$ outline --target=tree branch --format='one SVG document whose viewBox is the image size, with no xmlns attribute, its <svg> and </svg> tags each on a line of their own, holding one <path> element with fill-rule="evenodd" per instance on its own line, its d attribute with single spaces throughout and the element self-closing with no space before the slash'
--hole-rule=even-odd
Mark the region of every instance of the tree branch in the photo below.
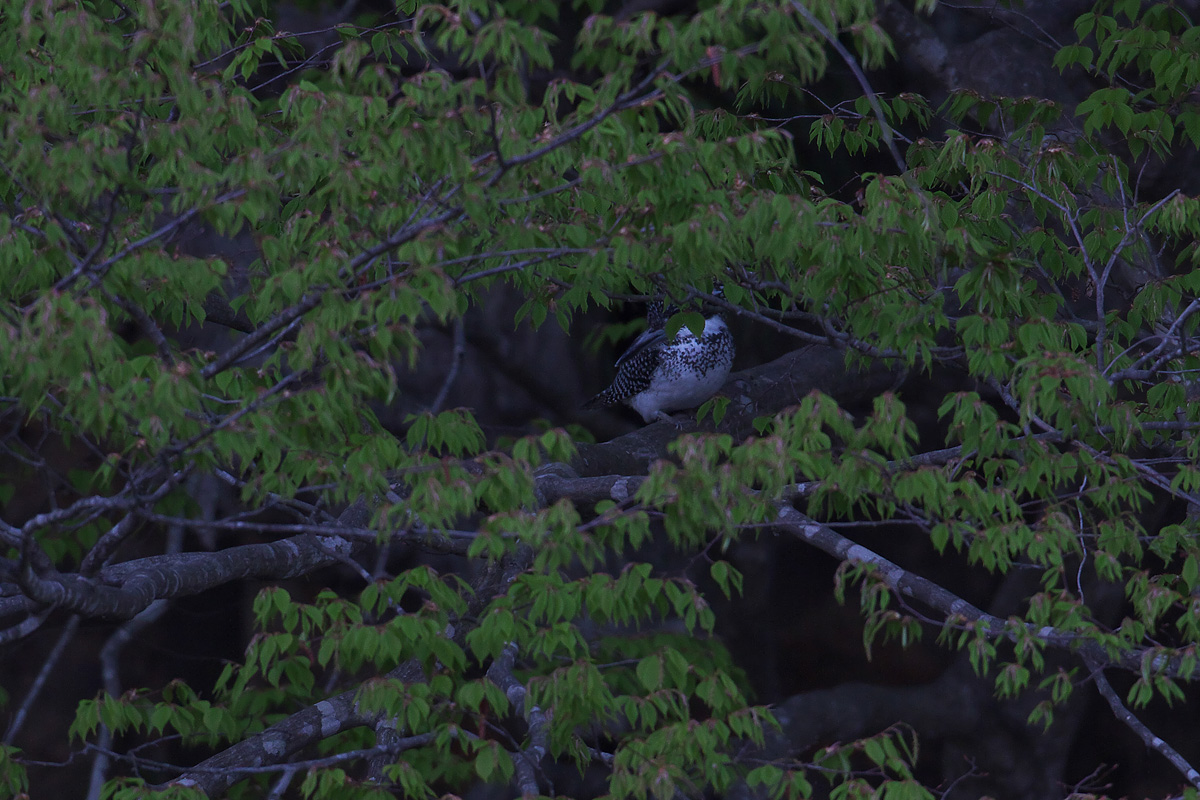
<svg viewBox="0 0 1200 800">
<path fill-rule="evenodd" d="M 1116 717 L 1136 734 L 1143 741 L 1145 745 L 1159 753 L 1181 772 L 1194 787 L 1200 788 L 1200 773 L 1176 750 L 1156 735 L 1125 706 L 1104 675 L 1104 662 L 1085 655 L 1085 662 L 1093 672 L 1098 691 L 1108 704 Z"/>
<path fill-rule="evenodd" d="M 876 94 L 854 57 L 816 16 L 806 7 L 795 0 L 791 0 L 790 5 L 796 12 L 826 40 L 827 44 L 837 52 L 854 76 L 870 105 L 880 129 L 881 135 L 900 173 L 907 172 L 907 166 L 896 145 L 892 130 L 886 119 Z"/>
<path fill-rule="evenodd" d="M 776 526 L 782 530 L 807 542 L 841 561 L 872 566 L 881 581 L 890 589 L 898 594 L 918 601 L 939 612 L 948 623 L 957 620 L 976 624 L 987 638 L 1017 640 L 1016 627 L 1024 627 L 1027 633 L 1050 646 L 1077 652 L 1096 663 L 1136 672 L 1143 670 L 1146 657 L 1150 656 L 1152 669 L 1165 675 L 1183 675 L 1183 656 L 1153 655 L 1149 648 L 1129 648 L 1114 659 L 1104 646 L 1084 636 L 1047 626 L 1038 627 L 1015 620 L 1004 620 L 985 612 L 932 581 L 908 571 L 873 551 L 842 536 L 828 526 L 810 519 L 789 505 L 780 504 Z"/>
<path fill-rule="evenodd" d="M 514 667 L 518 648 L 516 642 L 508 642 L 487 671 L 488 678 L 502 690 L 513 709 L 524 718 L 528 725 L 529 744 L 518 752 L 514 760 L 515 771 L 514 780 L 523 797 L 530 798 L 540 794 L 536 773 L 548 750 L 549 715 L 538 706 L 526 707 L 527 691 L 524 685 L 517 681 L 512 672 Z"/>
</svg>

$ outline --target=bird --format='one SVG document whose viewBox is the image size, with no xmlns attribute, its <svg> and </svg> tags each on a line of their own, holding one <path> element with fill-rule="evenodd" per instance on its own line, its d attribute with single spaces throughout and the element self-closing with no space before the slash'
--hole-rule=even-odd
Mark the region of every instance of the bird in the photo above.
<svg viewBox="0 0 1200 800">
<path fill-rule="evenodd" d="M 638 412 L 646 423 L 672 419 L 666 412 L 697 407 L 719 390 L 730 372 L 734 355 L 734 343 L 729 329 L 718 312 L 705 318 L 703 330 L 699 338 L 686 326 L 680 328 L 673 338 L 667 337 L 666 322 L 678 309 L 655 300 L 649 305 L 647 313 L 648 326 L 616 361 L 617 374 L 611 385 L 586 402 L 583 408 L 592 409 L 625 403 Z"/>
</svg>

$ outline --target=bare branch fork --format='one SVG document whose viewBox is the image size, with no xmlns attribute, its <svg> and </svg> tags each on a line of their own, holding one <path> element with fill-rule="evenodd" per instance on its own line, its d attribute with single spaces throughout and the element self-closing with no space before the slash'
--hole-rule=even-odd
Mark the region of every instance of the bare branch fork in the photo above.
<svg viewBox="0 0 1200 800">
<path fill-rule="evenodd" d="M 535 797 L 540 793 L 536 774 L 548 750 L 549 723 L 550 719 L 546 711 L 535 705 L 528 705 L 526 687 L 512 675 L 518 649 L 516 642 L 509 642 L 504 647 L 500 656 L 494 660 L 487 673 L 488 678 L 503 691 L 513 710 L 527 721 L 529 744 L 514 757 L 515 773 L 514 780 L 523 797 Z"/>
</svg>

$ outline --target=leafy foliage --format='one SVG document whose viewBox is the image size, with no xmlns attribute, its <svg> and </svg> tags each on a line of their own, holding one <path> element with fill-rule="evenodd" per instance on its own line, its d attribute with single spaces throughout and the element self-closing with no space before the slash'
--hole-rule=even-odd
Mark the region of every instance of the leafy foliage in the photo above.
<svg viewBox="0 0 1200 800">
<path fill-rule="evenodd" d="M 441 5 L 409 3 L 329 27 L 318 50 L 251 3 L 96 3 L 12 6 L 0 34 L 2 306 L 0 414 L 10 428 L 0 498 L 46 485 L 44 504 L 3 515 L 5 642 L 27 636 L 55 611 L 135 625 L 162 602 L 252 578 L 265 582 L 249 609 L 256 632 L 210 687 L 182 680 L 122 692 L 114 675 L 79 705 L 68 735 L 95 757 L 125 759 L 95 796 L 257 797 L 292 782 L 304 798 L 431 797 L 510 785 L 520 794 L 657 798 L 750 792 L 762 797 L 934 797 L 920 764 L 922 733 L 910 722 L 796 742 L 786 715 L 755 700 L 743 655 L 727 651 L 717 611 L 754 587 L 737 555 L 782 534 L 837 557 L 834 594 L 861 607 L 865 650 L 932 639 L 960 652 L 999 700 L 1035 697 L 1022 716 L 1048 731 L 1076 692 L 1098 690 L 1117 718 L 1150 743 L 1135 713 L 1158 701 L 1188 707 L 1200 642 L 1196 358 L 1200 203 L 1181 188 L 1143 185 L 1145 170 L 1200 144 L 1198 31 L 1173 4 L 1097 3 L 1053 61 L 1097 87 L 1072 108 L 1043 97 L 1005 97 L 956 86 L 941 106 L 916 93 L 858 95 L 811 115 L 813 90 L 835 67 L 861 78 L 898 57 L 875 4 L 721 1 L 679 14 L 608 14 L 605 4 L 462 0 Z M 431 403 L 413 389 L 432 329 L 462 330 L 506 294 L 520 298 L 505 320 L 575 332 L 621 300 L 702 301 L 792 344 L 832 350 L 849 371 L 807 393 L 729 392 L 700 408 L 697 425 L 657 450 L 639 440 L 595 445 L 561 419 L 500 436 L 469 409 L 443 407 L 458 362 Z M 992 614 L 852 535 L 858 527 L 910 536 L 936 557 L 1006 581 L 1031 576 L 1017 606 Z M 164 552 L 157 531 L 241 536 L 233 547 Z M 593 456 L 624 449 L 655 454 L 649 466 L 620 475 L 590 471 Z M 849 193 L 798 156 L 798 152 L 863 166 Z M 13 796 L 29 788 L 20 749 L 0 752 L 0 782 Z M 209 478 L 226 488 L 238 510 L 215 515 L 196 486 Z M 87 465 L 68 474 L 46 456 L 51 438 Z M 1153 747 L 1195 785 L 1187 760 L 1155 735 Z M 183 767 L 140 762 L 135 743 L 150 743 Z M 869 370 L 882 370 L 893 390 L 869 392 Z M 383 419 L 389 403 L 412 409 L 398 425 Z M 772 386 L 799 380 L 781 359 Z M 1117 694 L 1105 671 L 1129 676 Z M 194 229 L 222 247 L 195 247 Z"/>
</svg>

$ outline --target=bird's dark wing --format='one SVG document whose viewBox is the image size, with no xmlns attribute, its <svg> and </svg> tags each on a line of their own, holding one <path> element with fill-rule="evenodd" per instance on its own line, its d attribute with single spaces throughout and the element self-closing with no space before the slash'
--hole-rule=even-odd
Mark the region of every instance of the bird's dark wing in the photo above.
<svg viewBox="0 0 1200 800">
<path fill-rule="evenodd" d="M 617 373 L 611 385 L 584 404 L 583 409 L 591 409 L 614 405 L 627 400 L 648 388 L 662 359 L 662 349 L 652 344 L 657 338 L 666 338 L 663 332 L 646 331 L 618 361 Z"/>
<path fill-rule="evenodd" d="M 642 332 L 627 348 L 614 364 L 619 368 L 625 362 L 631 359 L 644 350 L 666 341 L 666 333 L 664 328 L 652 327 Z"/>
</svg>

